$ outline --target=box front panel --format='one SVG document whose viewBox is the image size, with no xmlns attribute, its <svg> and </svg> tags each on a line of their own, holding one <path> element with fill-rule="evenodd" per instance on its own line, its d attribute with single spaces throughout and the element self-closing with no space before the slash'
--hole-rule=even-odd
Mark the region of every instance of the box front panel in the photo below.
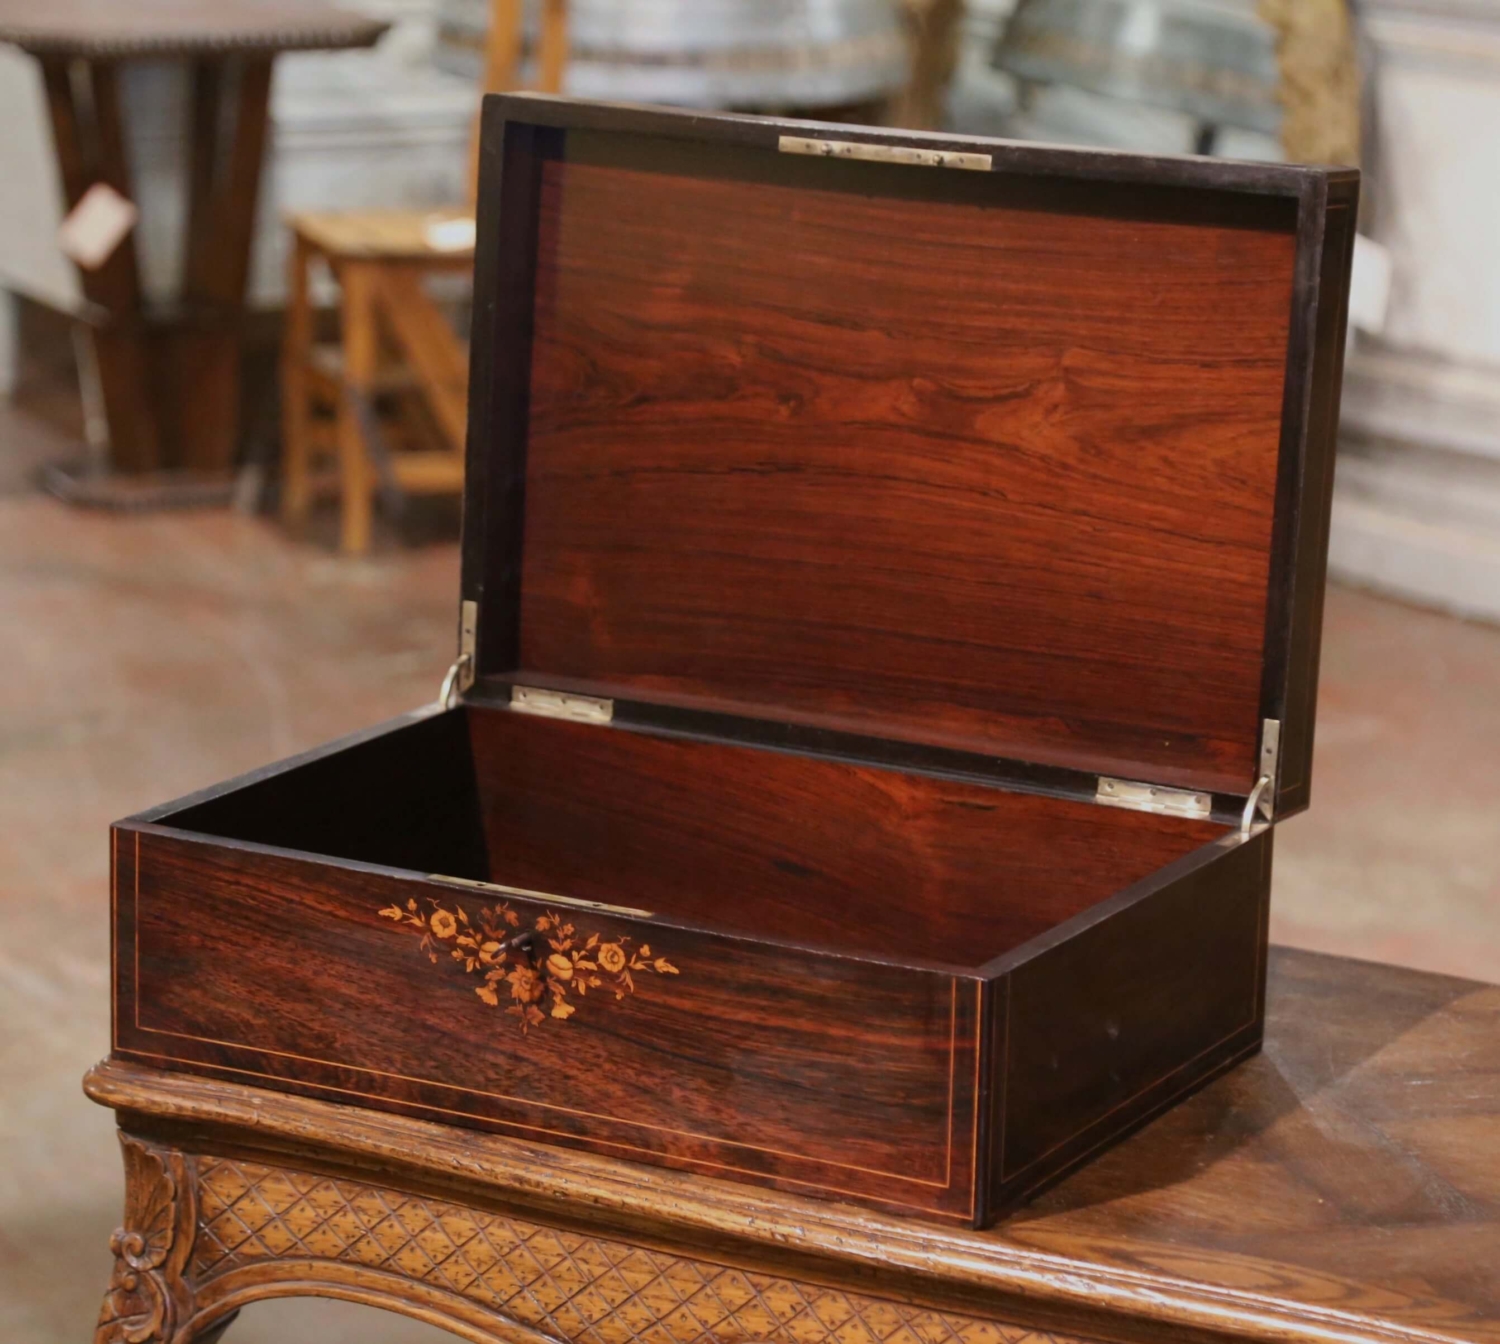
<svg viewBox="0 0 1500 1344">
<path fill-rule="evenodd" d="M 537 901 L 148 829 L 116 831 L 116 1054 L 267 1086 L 596 1149 L 608 1154 L 964 1220 L 973 1216 L 980 983 L 947 975 L 766 945 L 595 909 Z"/>
</svg>

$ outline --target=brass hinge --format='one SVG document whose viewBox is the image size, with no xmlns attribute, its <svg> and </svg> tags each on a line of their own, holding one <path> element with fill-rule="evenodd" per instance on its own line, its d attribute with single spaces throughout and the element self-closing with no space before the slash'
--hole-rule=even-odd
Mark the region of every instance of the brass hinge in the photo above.
<svg viewBox="0 0 1500 1344">
<path fill-rule="evenodd" d="M 473 601 L 462 601 L 461 608 L 459 654 L 445 676 L 439 695 L 439 704 L 445 709 L 452 709 L 457 697 L 472 687 L 476 675 L 475 663 L 477 643 L 477 603 Z"/>
<path fill-rule="evenodd" d="M 1211 814 L 1212 799 L 1210 794 L 1176 789 L 1139 782 L 1099 777 L 1095 801 L 1104 805 L 1163 815 L 1207 819 Z"/>
<path fill-rule="evenodd" d="M 1247 838 L 1258 816 L 1268 823 L 1274 820 L 1276 795 L 1279 777 L 1279 755 L 1281 724 L 1279 720 L 1267 719 L 1263 721 L 1258 779 L 1246 802 L 1241 818 L 1240 835 Z"/>
<path fill-rule="evenodd" d="M 992 155 L 983 153 L 974 153 L 782 135 L 779 139 L 778 148 L 781 153 L 838 158 L 871 162 L 950 168 L 989 172 L 992 168 Z"/>
<path fill-rule="evenodd" d="M 511 688 L 510 708 L 514 711 L 552 718 L 582 722 L 608 723 L 612 720 L 614 704 L 612 700 L 550 690 L 516 685 Z"/>
</svg>

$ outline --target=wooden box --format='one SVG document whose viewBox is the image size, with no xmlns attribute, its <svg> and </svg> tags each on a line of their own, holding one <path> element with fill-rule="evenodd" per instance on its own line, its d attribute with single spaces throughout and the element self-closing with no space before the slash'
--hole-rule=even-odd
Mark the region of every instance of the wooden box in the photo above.
<svg viewBox="0 0 1500 1344">
<path fill-rule="evenodd" d="M 1350 171 L 1137 156 L 508 96 L 485 103 L 459 657 L 437 706 L 122 823 L 114 830 L 116 1056 L 835 1199 L 982 1225 L 1258 1048 L 1262 1034 L 1272 822 L 1307 806 L 1329 501 L 1358 175 Z"/>
</svg>

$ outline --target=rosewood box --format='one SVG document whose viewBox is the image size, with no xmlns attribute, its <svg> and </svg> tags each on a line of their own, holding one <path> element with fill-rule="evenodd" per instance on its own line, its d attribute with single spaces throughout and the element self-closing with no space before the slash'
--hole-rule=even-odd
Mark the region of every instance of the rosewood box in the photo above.
<svg viewBox="0 0 1500 1344">
<path fill-rule="evenodd" d="M 1327 528 L 1357 177 L 1352 171 L 1139 156 L 503 96 L 485 103 L 458 659 L 433 707 L 121 823 L 113 831 L 116 1057 L 945 1220 L 983 1225 L 1260 1046 L 1273 823 L 1308 804 Z"/>
</svg>

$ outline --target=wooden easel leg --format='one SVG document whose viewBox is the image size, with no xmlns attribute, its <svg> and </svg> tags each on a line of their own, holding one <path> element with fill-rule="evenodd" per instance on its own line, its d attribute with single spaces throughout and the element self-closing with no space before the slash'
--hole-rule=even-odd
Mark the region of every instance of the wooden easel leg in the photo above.
<svg viewBox="0 0 1500 1344">
<path fill-rule="evenodd" d="M 268 58 L 216 58 L 195 61 L 192 71 L 192 127 L 182 293 L 190 321 L 172 335 L 168 398 L 177 409 L 176 437 L 183 464 L 200 470 L 225 471 L 232 467 L 238 440 L 242 327 L 256 207 L 265 148 L 272 66 Z"/>
<path fill-rule="evenodd" d="M 347 393 L 348 389 L 369 396 L 373 390 L 378 349 L 375 308 L 375 279 L 370 265 L 348 261 L 341 266 L 339 277 L 343 295 L 342 310 L 343 375 L 346 391 L 339 400 L 337 429 L 341 486 L 341 548 L 346 555 L 365 554 L 370 548 L 373 520 L 374 473 L 355 407 Z"/>
<path fill-rule="evenodd" d="M 105 315 L 88 329 L 115 469 L 128 472 L 148 472 L 161 464 L 160 440 L 146 339 L 142 321 L 139 273 L 133 235 L 128 235 L 97 270 L 79 269 L 83 295 Z M 66 206 L 70 211 L 93 185 L 103 182 L 129 200 L 131 193 L 115 64 L 107 62 L 79 63 L 60 57 L 48 57 L 41 64 Z"/>
</svg>

